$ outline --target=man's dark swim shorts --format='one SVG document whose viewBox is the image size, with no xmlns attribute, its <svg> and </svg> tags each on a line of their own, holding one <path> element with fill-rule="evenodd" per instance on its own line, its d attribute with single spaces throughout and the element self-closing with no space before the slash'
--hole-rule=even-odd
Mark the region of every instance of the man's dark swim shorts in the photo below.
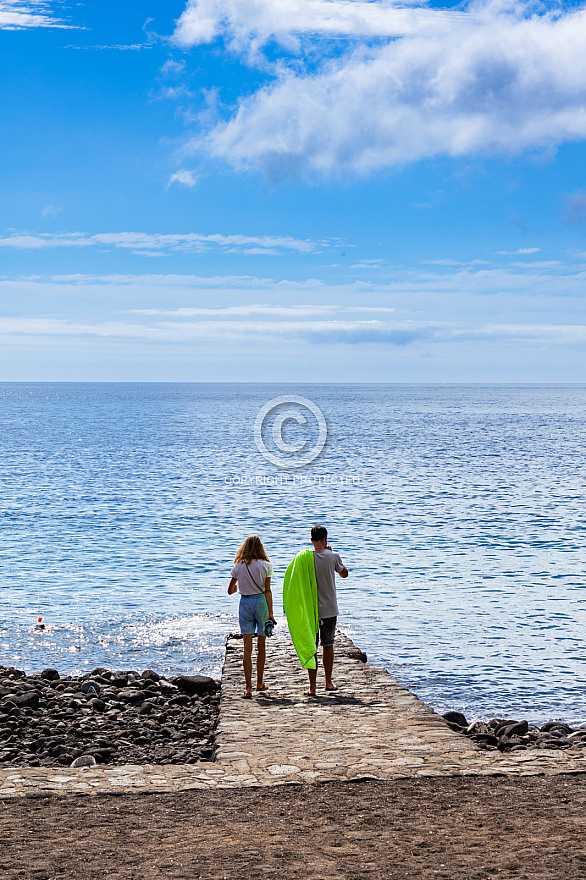
<svg viewBox="0 0 586 880">
<path fill-rule="evenodd" d="M 337 616 L 325 618 L 319 620 L 319 633 L 316 639 L 316 647 L 318 647 L 321 640 L 322 648 L 328 648 L 334 646 L 335 634 L 336 630 Z"/>
</svg>

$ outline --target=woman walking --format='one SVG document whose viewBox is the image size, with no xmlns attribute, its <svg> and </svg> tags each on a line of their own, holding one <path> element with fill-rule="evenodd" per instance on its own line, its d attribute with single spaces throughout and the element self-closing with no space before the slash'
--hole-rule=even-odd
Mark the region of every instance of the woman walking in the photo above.
<svg viewBox="0 0 586 880">
<path fill-rule="evenodd" d="M 247 538 L 237 552 L 227 594 L 240 593 L 239 622 L 244 644 L 243 666 L 246 686 L 243 697 L 249 700 L 252 696 L 252 656 L 253 634 L 257 631 L 257 660 L 256 667 L 257 679 L 256 690 L 261 691 L 269 689 L 263 679 L 266 655 L 265 623 L 270 619 L 274 622 L 270 584 L 273 569 L 259 536 L 253 535 Z"/>
</svg>

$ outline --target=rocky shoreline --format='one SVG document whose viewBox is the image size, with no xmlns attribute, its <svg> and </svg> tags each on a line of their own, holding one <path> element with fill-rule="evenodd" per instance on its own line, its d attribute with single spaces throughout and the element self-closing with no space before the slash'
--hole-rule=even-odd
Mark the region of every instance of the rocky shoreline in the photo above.
<svg viewBox="0 0 586 880">
<path fill-rule="evenodd" d="M 469 724 L 464 715 L 451 710 L 442 716 L 451 729 L 468 737 L 484 750 L 498 750 L 503 753 L 515 751 L 537 749 L 579 749 L 586 748 L 586 728 L 582 727 L 574 728 L 562 722 L 550 721 L 540 727 L 530 724 L 525 720 L 504 719 L 494 718 L 487 722 L 476 721 Z"/>
<path fill-rule="evenodd" d="M 168 678 L 153 671 L 109 670 L 101 667 L 79 676 L 60 675 L 54 668 L 30 675 L 13 667 L 0 666 L 0 766 L 41 767 L 80 767 L 97 765 L 193 764 L 213 760 L 220 699 L 220 683 L 210 677 L 178 675 Z M 562 750 L 586 748 L 586 727 L 573 727 L 560 721 L 551 721 L 539 727 L 522 720 L 496 718 L 469 723 L 462 713 L 451 711 L 441 716 L 451 729 L 469 738 L 483 751 L 497 750 L 503 753 L 533 749 Z M 367 658 L 356 650 L 358 659 Z"/>
<path fill-rule="evenodd" d="M 181 764 L 212 760 L 220 697 L 220 683 L 206 676 L 174 676 L 168 679 L 151 670 L 139 672 L 133 670 L 111 671 L 101 667 L 81 676 L 60 675 L 54 668 L 30 675 L 13 667 L 0 666 L 0 764 L 31 767 L 92 766 L 96 764 Z"/>
</svg>

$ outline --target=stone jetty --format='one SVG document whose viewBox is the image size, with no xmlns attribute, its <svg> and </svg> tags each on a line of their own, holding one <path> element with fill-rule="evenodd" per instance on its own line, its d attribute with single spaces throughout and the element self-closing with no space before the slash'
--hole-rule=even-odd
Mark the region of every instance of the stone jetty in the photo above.
<svg viewBox="0 0 586 880">
<path fill-rule="evenodd" d="M 306 697 L 307 675 L 300 667 L 289 639 L 283 636 L 267 641 L 267 692 L 255 693 L 252 700 L 243 700 L 242 641 L 233 637 L 227 642 L 213 760 L 181 763 L 97 765 L 83 768 L 74 767 L 12 766 L 0 769 L 0 798 L 58 793 L 115 793 L 223 788 L 378 779 L 472 775 L 533 775 L 586 772 L 586 750 L 549 748 L 543 739 L 538 749 L 487 749 L 485 744 L 462 735 L 454 721 L 450 725 L 382 669 L 371 665 L 347 637 L 337 634 L 335 678 L 339 690 L 325 693 L 320 670 L 317 698 Z M 100 707 L 91 707 L 91 714 L 102 715 Z"/>
</svg>

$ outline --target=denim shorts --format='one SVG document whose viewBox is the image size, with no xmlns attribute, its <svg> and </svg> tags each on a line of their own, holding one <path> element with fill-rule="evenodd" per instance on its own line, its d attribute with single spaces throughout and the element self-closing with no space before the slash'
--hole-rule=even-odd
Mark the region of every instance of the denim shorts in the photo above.
<svg viewBox="0 0 586 880">
<path fill-rule="evenodd" d="M 239 607 L 239 621 L 241 634 L 246 635 L 253 635 L 255 632 L 255 625 L 257 634 L 264 636 L 264 630 L 265 624 L 268 618 L 268 608 L 264 592 L 252 595 L 241 595 Z"/>
<path fill-rule="evenodd" d="M 318 646 L 320 641 L 323 648 L 328 648 L 334 645 L 337 620 L 337 616 L 333 617 L 325 618 L 319 620 L 319 633 L 316 639 L 316 647 Z"/>
</svg>

